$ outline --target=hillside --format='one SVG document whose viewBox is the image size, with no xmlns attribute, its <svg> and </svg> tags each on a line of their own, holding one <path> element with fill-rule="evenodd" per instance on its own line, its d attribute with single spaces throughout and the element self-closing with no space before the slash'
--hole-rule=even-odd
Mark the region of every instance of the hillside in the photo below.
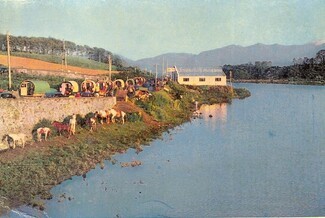
<svg viewBox="0 0 325 218">
<path fill-rule="evenodd" d="M 179 68 L 213 68 L 227 64 L 232 65 L 244 64 L 250 62 L 254 64 L 257 61 L 271 61 L 273 66 L 284 66 L 291 65 L 295 57 L 297 59 L 306 57 L 311 58 L 319 51 L 325 48 L 325 43 L 312 43 L 301 45 L 278 45 L 280 44 L 266 45 L 261 43 L 245 47 L 237 45 L 232 45 L 207 51 L 204 51 L 196 55 L 195 54 L 181 53 L 171 53 L 160 55 L 155 57 L 138 60 L 130 64 L 138 66 L 144 69 L 154 70 L 154 64 L 162 64 L 163 60 L 168 62 L 169 66 L 175 65 Z"/>
<path fill-rule="evenodd" d="M 24 55 L 47 55 L 60 57 L 65 52 L 68 57 L 80 57 L 92 60 L 103 63 L 108 63 L 108 56 L 110 55 L 112 59 L 112 64 L 118 67 L 123 67 L 123 62 L 121 58 L 117 55 L 103 48 L 93 47 L 85 45 L 78 45 L 75 43 L 70 41 L 57 39 L 50 37 L 47 38 L 43 37 L 37 37 L 15 36 L 10 36 L 10 42 L 11 52 L 18 52 Z M 0 51 L 4 52 L 7 51 L 7 42 L 6 35 L 0 33 Z"/>
<path fill-rule="evenodd" d="M 11 56 L 11 67 L 14 68 L 24 68 L 36 70 L 41 70 L 58 71 L 62 71 L 62 65 L 60 64 L 56 64 L 39 60 L 28 58 Z M 74 72 L 75 74 L 92 75 L 101 75 L 108 74 L 108 70 L 102 70 L 90 69 L 79 67 L 72 66 L 68 65 L 67 67 L 67 71 Z M 0 64 L 7 66 L 7 56 L 5 55 L 0 55 Z"/>
</svg>

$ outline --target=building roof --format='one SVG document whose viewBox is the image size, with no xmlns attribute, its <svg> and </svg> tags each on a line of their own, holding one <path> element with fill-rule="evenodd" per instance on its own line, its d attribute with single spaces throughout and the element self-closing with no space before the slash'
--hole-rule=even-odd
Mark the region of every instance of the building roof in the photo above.
<svg viewBox="0 0 325 218">
<path fill-rule="evenodd" d="M 226 76 L 224 72 L 220 71 L 216 72 L 179 72 L 179 76 Z"/>
</svg>

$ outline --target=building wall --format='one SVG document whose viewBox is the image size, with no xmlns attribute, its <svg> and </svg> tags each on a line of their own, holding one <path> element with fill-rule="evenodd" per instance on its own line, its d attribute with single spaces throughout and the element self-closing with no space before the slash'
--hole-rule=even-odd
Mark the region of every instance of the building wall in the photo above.
<svg viewBox="0 0 325 218">
<path fill-rule="evenodd" d="M 116 97 L 105 97 L 73 98 L 51 98 L 29 97 L 23 97 L 25 98 L 9 99 L 0 99 L 0 137 L 8 133 L 25 133 L 31 139 L 33 126 L 44 118 L 52 121 L 56 120 L 61 122 L 66 117 L 73 114 L 79 114 L 83 116 L 91 112 L 99 110 L 112 108 L 116 103 Z"/>
<path fill-rule="evenodd" d="M 179 76 L 178 78 L 178 82 L 179 84 L 190 85 L 198 86 L 201 85 L 222 86 L 226 86 L 227 84 L 226 80 L 226 76 Z M 220 79 L 220 81 L 216 81 L 216 77 Z M 204 79 L 206 81 L 200 81 L 200 79 Z M 188 79 L 188 81 L 184 81 L 184 79 Z"/>
</svg>

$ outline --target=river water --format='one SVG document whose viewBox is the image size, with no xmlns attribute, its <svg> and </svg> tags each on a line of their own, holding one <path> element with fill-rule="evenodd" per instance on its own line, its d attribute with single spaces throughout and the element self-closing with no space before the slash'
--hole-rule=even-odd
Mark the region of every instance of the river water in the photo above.
<svg viewBox="0 0 325 218">
<path fill-rule="evenodd" d="M 54 199 L 45 202 L 46 210 L 42 212 L 26 207 L 17 208 L 10 213 L 11 217 L 33 216 L 41 217 L 193 217 L 258 216 L 325 216 L 325 168 L 324 164 L 325 150 L 325 87 L 315 86 L 236 84 L 237 87 L 245 87 L 251 91 L 252 96 L 243 100 L 234 100 L 232 104 L 225 104 L 201 107 L 202 117 L 180 126 L 163 135 L 161 139 L 155 140 L 140 153 L 136 154 L 132 148 L 125 154 L 115 156 L 117 163 L 113 165 L 107 161 L 104 169 L 98 167 L 87 174 L 86 178 L 76 176 L 52 189 Z M 142 160 L 142 166 L 121 168 L 120 162 L 128 162 L 134 160 Z"/>
</svg>

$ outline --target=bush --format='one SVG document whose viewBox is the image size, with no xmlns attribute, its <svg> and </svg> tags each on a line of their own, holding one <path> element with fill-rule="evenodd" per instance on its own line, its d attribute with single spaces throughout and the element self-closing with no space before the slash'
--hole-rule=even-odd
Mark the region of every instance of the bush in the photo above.
<svg viewBox="0 0 325 218">
<path fill-rule="evenodd" d="M 134 112 L 132 113 L 128 113 L 127 116 L 127 120 L 130 122 L 135 122 L 142 121 L 143 119 L 140 112 Z"/>
</svg>

